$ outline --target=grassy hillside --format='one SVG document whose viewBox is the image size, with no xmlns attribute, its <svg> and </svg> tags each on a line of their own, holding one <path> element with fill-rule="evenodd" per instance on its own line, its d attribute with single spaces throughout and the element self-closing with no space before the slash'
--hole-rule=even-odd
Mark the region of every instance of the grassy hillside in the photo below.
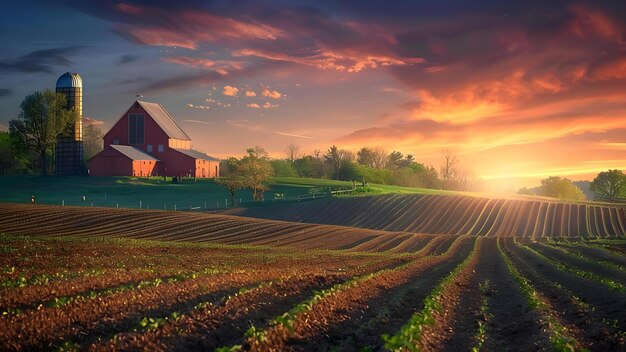
<svg viewBox="0 0 626 352">
<path fill-rule="evenodd" d="M 55 204 L 97 206 L 136 208 L 140 207 L 155 209 L 172 208 L 185 209 L 191 207 L 201 209 L 209 209 L 224 208 L 228 195 L 223 188 L 210 179 L 199 179 L 195 182 L 191 179 L 186 179 L 180 184 L 173 184 L 169 178 L 165 181 L 161 178 L 111 177 L 52 177 L 30 176 L 1 176 L 0 181 L 0 202 L 29 203 L 32 195 L 36 196 L 37 202 L 41 204 Z M 333 190 L 352 188 L 352 183 L 343 181 L 296 178 L 278 178 L 273 178 L 265 195 L 266 202 L 272 201 L 276 198 L 292 199 L 313 194 L 327 193 Z M 370 185 L 367 191 L 359 194 L 414 193 L 433 194 L 447 193 L 443 191 L 382 185 Z M 247 190 L 240 190 L 236 197 L 245 203 L 251 201 L 251 193 Z M 87 202 L 81 201 L 84 195 Z"/>
</svg>

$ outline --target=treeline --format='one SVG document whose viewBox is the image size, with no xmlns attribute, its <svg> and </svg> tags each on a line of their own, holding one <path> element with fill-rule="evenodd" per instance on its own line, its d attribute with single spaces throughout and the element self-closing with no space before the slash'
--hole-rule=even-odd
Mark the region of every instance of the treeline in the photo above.
<svg viewBox="0 0 626 352">
<path fill-rule="evenodd" d="M 19 116 L 9 122 L 9 132 L 0 131 L 0 175 L 17 174 L 26 174 L 39 172 L 44 175 L 54 173 L 55 161 L 54 147 L 59 136 L 70 134 L 78 116 L 75 111 L 66 109 L 66 97 L 61 93 L 56 93 L 50 90 L 42 92 L 36 92 L 26 97 L 21 103 Z M 83 157 L 86 161 L 103 149 L 102 130 L 95 125 L 86 125 L 83 129 Z"/>
<path fill-rule="evenodd" d="M 594 200 L 607 201 L 611 202 L 620 201 L 626 201 L 626 175 L 620 170 L 614 169 L 599 173 L 589 184 L 590 191 L 593 193 Z M 542 180 L 540 186 L 532 188 L 522 188 L 518 190 L 517 194 L 543 196 L 569 200 L 583 200 L 587 199 L 583 191 L 573 182 L 570 179 L 553 176 Z"/>
<path fill-rule="evenodd" d="M 334 146 L 329 147 L 326 151 L 316 150 L 311 154 L 302 153 L 298 145 L 289 145 L 286 151 L 286 157 L 282 158 L 270 159 L 264 149 L 259 147 L 250 148 L 247 155 L 240 159 L 232 157 L 222 161 L 220 168 L 223 176 L 231 176 L 236 173 L 242 161 L 248 162 L 251 157 L 269 167 L 271 175 L 282 177 L 297 177 L 330 179 L 363 183 L 372 183 L 413 187 L 467 191 L 470 186 L 469 174 L 463 171 L 459 164 L 455 155 L 449 152 L 443 153 L 443 165 L 439 171 L 432 166 L 417 162 L 412 155 L 405 155 L 398 151 L 388 152 L 380 148 L 363 147 L 357 153 Z"/>
</svg>

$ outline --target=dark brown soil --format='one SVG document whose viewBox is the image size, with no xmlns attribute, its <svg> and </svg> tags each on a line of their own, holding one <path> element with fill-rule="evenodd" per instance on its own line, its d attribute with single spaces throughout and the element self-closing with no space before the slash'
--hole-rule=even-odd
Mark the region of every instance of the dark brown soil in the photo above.
<svg viewBox="0 0 626 352">
<path fill-rule="evenodd" d="M 290 334 L 283 328 L 277 328 L 270 331 L 268 345 L 253 346 L 255 350 L 275 349 L 273 350 L 328 351 L 337 348 L 342 350 L 355 351 L 368 347 L 377 350 L 382 348 L 383 341 L 379 335 L 386 333 L 395 333 L 409 318 L 416 310 L 421 309 L 421 302 L 439 280 L 465 257 L 473 245 L 473 241 L 466 240 L 451 248 L 448 256 L 434 257 L 426 257 L 417 261 L 404 270 L 391 272 L 340 292 L 316 304 L 313 310 L 298 317 L 295 334 Z"/>
<path fill-rule="evenodd" d="M 509 272 L 503 259 L 498 252 L 496 237 L 484 240 L 476 270 L 477 274 L 470 289 L 474 290 L 473 296 L 477 295 L 478 285 L 488 279 L 488 288 L 485 293 L 488 301 L 488 317 L 477 316 L 487 322 L 487 336 L 484 347 L 488 351 L 500 351 L 505 345 L 507 351 L 534 351 L 548 349 L 549 343 L 548 337 L 542 326 L 538 312 L 531 309 L 520 291 L 519 287 Z M 478 327 L 476 321 L 473 332 Z"/>
<path fill-rule="evenodd" d="M 548 299 L 556 314 L 563 324 L 571 326 L 578 333 L 575 337 L 586 347 L 594 351 L 611 351 L 624 349 L 624 337 L 620 335 L 619 331 L 624 331 L 624 312 L 626 308 L 626 295 L 612 291 L 602 285 L 559 270 L 549 264 L 539 261 L 536 256 L 530 254 L 512 243 L 508 243 L 506 247 L 507 252 L 519 271 L 530 280 L 533 286 Z M 587 309 L 579 306 L 573 302 L 569 294 L 555 284 L 560 285 L 591 306 Z M 615 319 L 615 323 L 604 319 Z"/>
<path fill-rule="evenodd" d="M 595 274 L 602 277 L 613 279 L 623 284 L 626 284 L 626 271 L 616 270 L 599 264 L 586 262 L 575 256 L 562 252 L 557 249 L 551 248 L 540 243 L 533 243 L 528 246 L 543 254 L 547 257 L 574 268 L 578 268 Z"/>
</svg>

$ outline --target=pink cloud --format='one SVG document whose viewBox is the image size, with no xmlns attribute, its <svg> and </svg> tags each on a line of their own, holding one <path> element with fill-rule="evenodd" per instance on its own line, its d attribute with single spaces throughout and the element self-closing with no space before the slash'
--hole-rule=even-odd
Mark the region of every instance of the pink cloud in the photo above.
<svg viewBox="0 0 626 352">
<path fill-rule="evenodd" d="M 143 12 L 142 11 L 139 7 L 134 6 L 124 3 L 119 3 L 115 5 L 115 8 L 121 12 L 132 15 L 139 15 Z"/>
<path fill-rule="evenodd" d="M 222 60 L 216 61 L 204 58 L 196 58 L 181 56 L 176 56 L 174 57 L 168 57 L 162 58 L 162 61 L 186 66 L 195 67 L 201 68 L 214 71 L 223 75 L 227 75 L 232 70 L 242 70 L 243 66 L 240 62 L 232 61 L 226 61 Z"/>
<path fill-rule="evenodd" d="M 204 11 L 168 11 L 149 6 L 141 7 L 119 4 L 115 7 L 119 12 L 129 15 L 133 15 L 137 20 L 136 24 L 130 24 L 118 25 L 118 30 L 131 39 L 144 45 L 167 46 L 174 46 L 195 50 L 203 43 L 219 43 L 231 40 L 275 40 L 282 35 L 282 31 L 269 25 L 257 23 L 250 21 L 238 20 Z"/>
</svg>

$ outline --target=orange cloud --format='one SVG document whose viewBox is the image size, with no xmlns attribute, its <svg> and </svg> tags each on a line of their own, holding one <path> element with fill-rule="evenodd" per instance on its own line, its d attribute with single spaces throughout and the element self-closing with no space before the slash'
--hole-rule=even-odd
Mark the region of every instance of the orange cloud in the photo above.
<svg viewBox="0 0 626 352">
<path fill-rule="evenodd" d="M 299 57 L 283 53 L 251 49 L 242 49 L 231 52 L 233 56 L 253 56 L 274 61 L 283 61 L 290 62 L 302 65 L 311 66 L 321 69 L 351 72 L 351 73 L 358 72 L 366 68 L 376 68 L 380 66 L 403 65 L 411 65 L 424 62 L 424 59 L 418 58 L 397 58 L 382 56 L 372 56 L 366 53 L 360 53 L 356 52 L 350 53 L 347 52 L 343 53 L 326 49 L 319 49 L 313 55 Z"/>
<path fill-rule="evenodd" d="M 261 94 L 266 97 L 269 97 L 275 99 L 280 99 L 282 95 L 282 94 L 277 91 L 273 91 L 267 88 L 268 87 L 263 87 L 262 93 Z"/>
<path fill-rule="evenodd" d="M 189 103 L 187 105 L 189 108 L 203 110 L 210 109 L 210 106 L 200 105 L 196 105 Z"/>
<path fill-rule="evenodd" d="M 253 91 L 246 91 L 245 95 L 248 97 L 255 97 L 256 95 L 257 94 Z"/>
<path fill-rule="evenodd" d="M 227 96 L 237 96 L 239 89 L 235 87 L 229 86 L 225 86 L 222 93 Z"/>
</svg>

